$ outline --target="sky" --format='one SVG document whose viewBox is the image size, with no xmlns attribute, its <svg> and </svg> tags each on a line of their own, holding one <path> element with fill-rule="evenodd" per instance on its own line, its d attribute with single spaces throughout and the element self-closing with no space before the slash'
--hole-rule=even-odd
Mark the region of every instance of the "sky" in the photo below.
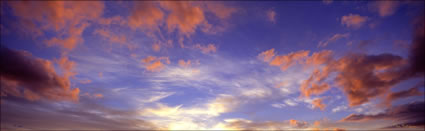
<svg viewBox="0 0 425 131">
<path fill-rule="evenodd" d="M 77 130 L 108 129 L 205 130 L 209 129 L 218 130 L 362 130 L 425 130 L 424 108 L 424 2 L 411 0 L 399 1 L 338 1 L 326 0 L 321 1 L 91 1 L 1 1 L 1 49 L 0 81 L 1 85 L 1 130 L 31 129 L 36 130 L 57 129 L 73 129 Z"/>
</svg>

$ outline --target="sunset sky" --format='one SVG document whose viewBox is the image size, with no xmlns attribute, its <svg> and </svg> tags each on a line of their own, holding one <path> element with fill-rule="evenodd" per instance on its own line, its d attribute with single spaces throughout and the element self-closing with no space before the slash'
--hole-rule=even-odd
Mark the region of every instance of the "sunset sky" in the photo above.
<svg viewBox="0 0 425 131">
<path fill-rule="evenodd" d="M 415 0 L 395 1 L 324 1 L 154 1 L 44 1 L 1 1 L 0 81 L 1 85 L 1 130 L 32 129 L 135 129 L 182 130 L 195 129 L 234 130 L 252 129 L 265 130 L 344 130 L 367 129 L 425 129 L 424 87 L 424 2 Z"/>
</svg>

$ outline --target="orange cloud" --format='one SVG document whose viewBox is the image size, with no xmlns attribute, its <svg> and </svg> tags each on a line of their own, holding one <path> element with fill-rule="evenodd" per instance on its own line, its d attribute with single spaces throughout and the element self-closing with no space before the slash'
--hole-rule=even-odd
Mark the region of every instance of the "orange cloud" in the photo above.
<svg viewBox="0 0 425 131">
<path fill-rule="evenodd" d="M 326 105 L 323 104 L 321 99 L 319 98 L 315 99 L 312 101 L 312 103 L 314 107 L 315 108 L 319 108 L 320 110 L 324 110 L 326 106 Z"/>
<path fill-rule="evenodd" d="M 22 51 L 16 51 L 5 48 L 1 48 L 1 58 L 4 63 L 0 69 L 1 75 L 1 87 L 2 97 L 4 93 L 6 97 L 8 95 L 25 98 L 28 100 L 37 100 L 42 99 L 57 100 L 61 100 L 78 101 L 79 90 L 78 88 L 70 89 L 70 82 L 69 78 L 70 74 L 66 73 L 62 76 L 58 75 L 55 70 L 51 61 L 39 58 L 33 57 L 30 53 Z M 60 67 L 67 72 L 73 68 L 73 62 L 68 61 L 66 57 L 59 60 Z"/>
<path fill-rule="evenodd" d="M 274 10 L 271 10 L 267 11 L 267 17 L 270 22 L 275 23 L 276 23 L 276 12 Z"/>
<path fill-rule="evenodd" d="M 78 73 L 71 71 L 74 69 L 75 65 L 76 65 L 74 61 L 70 61 L 67 56 L 62 56 L 59 60 L 55 60 L 59 65 L 60 67 L 63 71 L 63 75 L 68 78 L 69 77 L 73 77 Z"/>
<path fill-rule="evenodd" d="M 24 27 L 28 27 L 33 32 L 35 32 L 39 35 L 43 35 L 43 31 L 55 31 L 58 35 L 46 41 L 47 45 L 59 45 L 66 49 L 70 50 L 83 41 L 81 36 L 83 31 L 88 25 L 87 21 L 93 21 L 98 19 L 102 15 L 104 6 L 102 1 L 97 1 L 45 1 L 41 2 L 29 1 L 12 1 L 8 3 L 12 8 L 13 13 L 18 17 L 20 21 L 17 21 Z"/>
<path fill-rule="evenodd" d="M 185 67 L 186 68 L 191 66 L 191 61 L 189 60 L 188 59 L 186 63 L 184 60 L 179 60 L 178 64 L 180 65 L 178 66 Z"/>
<path fill-rule="evenodd" d="M 203 24 L 208 23 L 205 19 L 204 13 L 202 9 L 198 6 L 192 5 L 191 3 L 187 2 L 176 2 L 162 1 L 164 2 L 160 2 L 161 7 L 165 8 L 166 10 L 170 11 L 170 12 L 167 17 L 166 22 L 169 33 L 170 32 L 177 30 L 181 33 L 185 35 L 189 35 L 195 32 L 195 29 L 199 26 Z"/>
<path fill-rule="evenodd" d="M 159 52 L 161 47 L 160 44 L 154 44 L 153 43 L 152 48 L 155 52 Z"/>
<path fill-rule="evenodd" d="M 329 63 L 332 59 L 333 51 L 329 50 L 324 50 L 322 51 L 313 53 L 308 59 L 307 57 L 306 64 L 309 65 L 319 65 Z"/>
<path fill-rule="evenodd" d="M 230 7 L 218 2 L 208 2 L 204 4 L 206 5 L 206 7 L 205 11 L 212 12 L 214 15 L 223 20 L 224 19 L 226 19 L 230 17 L 230 16 L 238 11 L 238 9 Z"/>
<path fill-rule="evenodd" d="M 274 58 L 269 64 L 273 66 L 280 66 L 282 71 L 284 71 L 291 66 L 295 64 L 302 59 L 307 57 L 309 53 L 309 51 L 301 50 L 302 51 L 293 52 L 287 55 L 278 56 L 274 57 Z"/>
<path fill-rule="evenodd" d="M 297 125 L 297 121 L 292 119 L 290 121 L 289 119 L 290 125 L 295 126 Z"/>
<path fill-rule="evenodd" d="M 259 54 L 258 57 L 259 58 L 265 62 L 269 62 L 275 55 L 274 48 L 271 49 L 266 51 L 265 51 Z"/>
<path fill-rule="evenodd" d="M 319 126 L 320 125 L 320 121 L 314 121 L 314 126 Z"/>
<path fill-rule="evenodd" d="M 215 53 L 217 49 L 215 45 L 213 44 L 208 44 L 207 46 L 203 46 L 199 44 L 197 44 L 193 47 L 196 49 L 200 49 L 201 51 L 202 52 L 206 54 L 211 53 Z"/>
<path fill-rule="evenodd" d="M 145 58 L 140 61 L 145 64 L 146 71 L 147 70 L 153 72 L 157 72 L 163 69 L 166 66 L 160 61 L 162 60 L 166 64 L 170 64 L 170 61 L 168 57 L 160 57 L 158 58 L 153 56 L 149 56 Z"/>
<path fill-rule="evenodd" d="M 133 29 L 138 29 L 138 28 L 155 30 L 159 30 L 159 27 L 163 22 L 165 14 L 162 10 L 158 8 L 158 5 L 152 2 L 136 2 L 135 6 L 133 8 L 129 17 L 128 18 L 128 25 Z"/>
<path fill-rule="evenodd" d="M 349 28 L 353 28 L 355 29 L 360 28 L 367 20 L 369 18 L 365 16 L 361 16 L 357 14 L 348 14 L 350 15 L 343 16 L 341 19 L 341 24 L 344 25 Z"/>
<path fill-rule="evenodd" d="M 289 124 L 294 127 L 297 127 L 298 128 L 307 126 L 309 124 L 307 122 L 299 121 L 292 119 L 290 121 L 289 119 Z"/>
<path fill-rule="evenodd" d="M 95 98 L 101 98 L 105 97 L 101 94 L 98 93 L 93 95 Z"/>
<path fill-rule="evenodd" d="M 397 1 L 384 0 L 382 1 L 377 1 L 372 4 L 371 9 L 371 10 L 376 11 L 377 11 L 380 16 L 383 17 L 389 16 L 395 13 L 397 10 L 399 6 L 399 2 Z"/>
</svg>

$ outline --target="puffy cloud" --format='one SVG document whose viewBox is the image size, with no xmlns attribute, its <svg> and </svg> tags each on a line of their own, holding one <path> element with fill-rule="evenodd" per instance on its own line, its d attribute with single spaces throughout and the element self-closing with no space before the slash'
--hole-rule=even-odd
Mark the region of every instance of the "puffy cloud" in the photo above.
<svg viewBox="0 0 425 131">
<path fill-rule="evenodd" d="M 328 44 L 336 41 L 343 38 L 347 38 L 351 35 L 348 33 L 344 33 L 346 34 L 336 34 L 334 35 L 330 38 L 325 41 L 320 41 L 318 45 L 318 47 L 326 47 Z"/>
<path fill-rule="evenodd" d="M 274 10 L 270 10 L 265 13 L 267 13 L 267 17 L 270 22 L 275 23 L 276 23 L 276 12 Z"/>
<path fill-rule="evenodd" d="M 349 28 L 353 28 L 355 29 L 359 28 L 367 21 L 368 17 L 364 16 L 361 16 L 357 14 L 348 14 L 350 15 L 342 16 L 341 20 L 341 24 L 344 25 Z"/>
<path fill-rule="evenodd" d="M 203 46 L 199 44 L 197 44 L 193 47 L 196 49 L 200 49 L 202 53 L 208 54 L 209 53 L 215 53 L 217 49 L 217 47 L 213 44 L 208 44 L 207 46 Z"/>
<path fill-rule="evenodd" d="M 324 50 L 319 52 L 315 52 L 309 57 L 308 57 L 305 63 L 308 65 L 319 65 L 329 63 L 333 58 L 333 51 L 329 50 Z"/>
<path fill-rule="evenodd" d="M 160 57 L 158 58 L 153 56 L 149 56 L 141 60 L 141 62 L 146 65 L 144 66 L 146 70 L 153 72 L 157 72 L 162 70 L 165 66 L 164 64 L 170 64 L 170 61 L 168 57 Z"/>
<path fill-rule="evenodd" d="M 383 0 L 381 1 L 379 1 L 373 2 L 370 9 L 373 11 L 377 11 L 380 16 L 383 17 L 389 16 L 395 13 L 397 10 L 399 6 L 399 1 Z"/>
<path fill-rule="evenodd" d="M 89 24 L 88 22 L 96 20 L 102 15 L 104 6 L 103 2 L 97 1 L 52 1 L 12 1 L 7 3 L 12 7 L 12 10 L 16 16 L 18 16 L 19 20 L 18 22 L 25 28 L 32 32 L 37 34 L 37 37 L 43 35 L 43 32 L 48 31 L 52 31 L 57 32 L 58 35 L 46 41 L 48 45 L 59 45 L 65 48 L 70 50 L 83 41 L 83 38 L 81 37 L 82 33 Z"/>
<path fill-rule="evenodd" d="M 300 51 L 290 53 L 287 55 L 283 55 L 274 57 L 274 59 L 268 63 L 272 66 L 280 66 L 281 70 L 284 71 L 295 64 L 299 61 L 308 56 L 309 52 L 309 51 L 302 50 Z"/>
<path fill-rule="evenodd" d="M 205 7 L 205 11 L 213 13 L 216 16 L 222 20 L 227 19 L 233 14 L 237 12 L 238 10 L 238 9 L 224 5 L 223 3 L 215 2 L 207 2 L 209 3 L 205 3 L 206 9 Z"/>
<path fill-rule="evenodd" d="M 194 5 L 188 2 L 160 2 L 161 6 L 170 12 L 167 17 L 166 21 L 168 30 L 170 32 L 176 30 L 180 31 L 180 33 L 187 35 L 194 33 L 197 27 L 202 25 L 203 24 L 207 23 L 206 18 L 205 20 L 204 12 L 201 7 L 197 6 Z"/>
<path fill-rule="evenodd" d="M 275 55 L 274 48 L 271 49 L 263 52 L 258 55 L 258 58 L 266 62 L 269 62 Z"/>
<path fill-rule="evenodd" d="M 150 2 L 136 2 L 136 3 L 132 9 L 132 10 L 129 17 L 128 18 L 128 24 L 130 28 L 135 29 L 142 29 L 159 30 L 159 27 L 163 22 L 165 16 L 164 12 L 160 9 L 156 3 Z"/>
<path fill-rule="evenodd" d="M 316 100 L 315 98 L 312 102 L 312 103 L 314 107 L 315 108 L 319 108 L 320 110 L 324 110 L 326 106 L 326 104 L 325 106 L 322 102 L 322 99 L 318 98 Z"/>
<path fill-rule="evenodd" d="M 78 101 L 79 97 L 79 88 L 71 89 L 69 77 L 73 75 L 73 73 L 69 71 L 73 68 L 74 63 L 70 61 L 65 57 L 59 60 L 59 66 L 64 70 L 63 76 L 58 75 L 55 70 L 51 61 L 39 58 L 34 57 L 28 52 L 11 50 L 2 46 L 1 51 L 1 60 L 6 64 L 2 64 L 0 70 L 1 72 L 2 94 L 10 95 L 18 97 L 23 97 L 29 100 L 38 100 L 42 98 L 53 100 L 65 100 Z"/>
<path fill-rule="evenodd" d="M 398 122 L 399 123 L 406 123 L 419 122 L 420 125 L 424 126 L 425 124 L 425 119 L 422 117 L 418 117 L 420 116 L 424 116 L 425 114 L 424 115 L 425 108 L 423 100 L 422 102 L 416 102 L 403 105 L 397 106 L 390 108 L 388 108 L 385 112 L 373 115 L 355 114 L 351 114 L 339 121 L 346 122 L 358 122 L 374 120 L 383 120 L 381 119 L 388 120 L 393 120 Z"/>
<path fill-rule="evenodd" d="M 179 60 L 178 62 L 179 66 L 187 68 L 191 66 L 191 61 L 189 60 L 188 59 L 186 63 L 184 60 Z"/>
</svg>

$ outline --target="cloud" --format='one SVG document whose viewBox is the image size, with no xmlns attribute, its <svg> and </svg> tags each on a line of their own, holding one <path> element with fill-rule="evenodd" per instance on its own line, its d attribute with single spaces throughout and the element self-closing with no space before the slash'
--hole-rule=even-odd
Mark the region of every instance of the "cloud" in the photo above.
<svg viewBox="0 0 425 131">
<path fill-rule="evenodd" d="M 174 107 L 170 107 L 161 103 L 157 103 L 156 107 L 150 108 L 144 108 L 138 112 L 143 116 L 149 117 L 159 125 L 164 125 L 163 129 L 164 128 L 172 130 L 191 129 L 202 129 L 213 125 L 205 125 L 204 121 L 206 119 L 211 123 L 214 119 L 216 117 L 223 113 L 230 112 L 240 104 L 233 96 L 224 94 L 220 94 L 215 98 L 209 101 L 204 104 L 191 106 L 187 107 L 183 107 L 183 105 L 178 105 Z"/>
<path fill-rule="evenodd" d="M 197 27 L 202 25 L 208 23 L 205 18 L 204 13 L 204 12 L 201 7 L 190 4 L 192 3 L 186 2 L 162 2 L 160 3 L 161 7 L 162 7 L 170 12 L 167 17 L 166 21 L 167 25 L 167 28 L 169 32 L 174 32 L 172 31 L 177 30 L 181 33 L 185 35 L 189 35 L 195 32 L 195 31 Z"/>
<path fill-rule="evenodd" d="M 373 11 L 374 11 L 378 12 L 379 16 L 384 17 L 390 16 L 394 14 L 397 10 L 399 6 L 399 1 L 384 0 L 382 1 L 377 1 L 372 3 L 369 9 Z"/>
<path fill-rule="evenodd" d="M 163 23 L 165 15 L 165 13 L 160 9 L 156 3 L 150 2 L 139 2 L 138 0 L 132 9 L 130 14 L 128 18 L 128 24 L 131 29 L 142 29 L 155 30 L 153 31 L 159 30 L 159 26 Z"/>
<path fill-rule="evenodd" d="M 307 122 L 299 121 L 295 120 L 281 121 L 271 121 L 259 122 L 255 122 L 247 120 L 241 119 L 227 119 L 225 125 L 226 129 L 229 130 L 229 129 L 232 130 L 284 130 L 303 129 L 307 128 L 308 124 Z"/>
<path fill-rule="evenodd" d="M 205 3 L 206 9 L 205 7 L 205 11 L 213 13 L 216 16 L 220 19 L 222 20 L 227 19 L 232 16 L 232 15 L 238 11 L 238 9 L 233 7 L 226 6 L 225 4 L 217 2 L 207 2 L 209 3 Z"/>
<path fill-rule="evenodd" d="M 328 5 L 334 2 L 332 1 L 334 0 L 322 0 L 322 3 L 326 4 L 324 5 Z"/>
<path fill-rule="evenodd" d="M 99 93 L 89 94 L 91 93 L 85 93 L 81 96 L 86 96 L 86 97 L 95 99 L 99 99 L 104 97 L 104 95 Z"/>
<path fill-rule="evenodd" d="M 83 84 L 88 84 L 92 82 L 91 80 L 81 80 L 80 83 Z"/>
<path fill-rule="evenodd" d="M 217 47 L 213 44 L 208 44 L 207 46 L 203 46 L 199 44 L 197 44 L 193 47 L 196 49 L 200 49 L 202 53 L 206 54 L 211 53 L 215 53 L 217 51 Z"/>
<path fill-rule="evenodd" d="M 13 96 L 18 97 L 22 97 L 31 100 L 47 99 L 52 100 L 63 100 L 78 101 L 79 88 L 70 89 L 70 85 L 71 86 L 69 78 L 73 74 L 69 72 L 73 67 L 73 62 L 69 62 L 67 58 L 62 58 L 59 62 L 60 67 L 64 70 L 63 76 L 58 75 L 55 70 L 51 61 L 40 58 L 33 57 L 29 52 L 21 51 L 17 51 L 2 47 L 1 50 L 1 56 L 2 62 L 7 63 L 2 65 L 0 69 L 1 73 L 2 93 Z"/>
<path fill-rule="evenodd" d="M 271 104 L 271 106 L 276 108 L 280 108 L 280 109 L 286 106 L 285 104 L 277 103 L 273 103 L 275 104 Z"/>
<path fill-rule="evenodd" d="M 79 44 L 83 42 L 82 33 L 89 24 L 88 22 L 97 20 L 103 13 L 103 9 L 104 7 L 103 2 L 97 1 L 92 1 L 86 2 L 80 1 L 76 2 L 66 1 L 47 1 L 43 2 L 25 1 L 12 1 L 7 3 L 11 6 L 14 15 L 18 16 L 20 25 L 31 31 L 36 33 L 38 37 L 44 35 L 43 33 L 47 31 L 52 31 L 58 33 L 46 41 L 47 45 L 59 45 L 66 49 L 72 50 L 74 48 Z"/>
<path fill-rule="evenodd" d="M 112 43 L 117 43 L 123 45 L 127 44 L 128 42 L 128 40 L 126 36 L 124 35 L 118 35 L 114 33 L 107 29 L 96 29 L 94 32 L 94 34 L 101 36 L 105 39 L 106 39 Z"/>
<path fill-rule="evenodd" d="M 357 29 L 361 27 L 368 19 L 369 18 L 365 16 L 361 16 L 357 14 L 348 14 L 350 15 L 342 16 L 341 20 L 341 24 L 344 25 L 349 28 Z"/>
<path fill-rule="evenodd" d="M 289 99 L 287 99 L 284 101 L 287 105 L 291 106 L 295 106 L 298 104 L 296 102 Z"/>
<path fill-rule="evenodd" d="M 346 34 L 336 34 L 334 35 L 330 38 L 328 40 L 319 42 L 318 47 L 325 47 L 330 43 L 332 43 L 340 39 L 345 38 L 347 38 L 351 35 L 348 33 L 344 33 Z"/>
<path fill-rule="evenodd" d="M 338 106 L 332 109 L 332 112 L 336 113 L 337 112 L 348 109 L 348 107 L 343 105 L 342 106 Z"/>
<path fill-rule="evenodd" d="M 189 60 L 188 59 L 186 63 L 184 60 L 179 60 L 178 62 L 179 66 L 186 68 L 190 67 L 191 65 L 191 61 Z"/>
<path fill-rule="evenodd" d="M 283 72 L 284 71 L 290 67 L 296 64 L 298 60 L 299 61 L 302 60 L 302 59 L 307 57 L 309 53 L 309 51 L 302 50 L 300 51 L 290 53 L 287 55 L 275 56 L 273 60 L 269 62 L 269 65 L 274 66 L 280 66 L 280 68 Z"/>
<path fill-rule="evenodd" d="M 358 122 L 376 120 L 393 120 L 398 122 L 399 123 L 423 122 L 421 124 L 423 127 L 425 124 L 424 122 L 425 120 L 423 117 L 417 117 L 420 116 L 424 116 L 425 114 L 424 115 L 425 108 L 423 100 L 422 102 L 416 102 L 403 105 L 397 106 L 390 108 L 388 108 L 385 112 L 373 115 L 355 114 L 351 114 L 348 116 L 340 120 L 342 122 Z"/>
<path fill-rule="evenodd" d="M 161 48 L 161 45 L 156 43 L 157 44 L 153 44 L 152 47 L 152 48 L 155 52 L 159 52 Z"/>
<path fill-rule="evenodd" d="M 419 84 L 418 84 L 414 87 L 407 90 L 397 92 L 393 92 L 387 95 L 386 99 L 385 100 L 384 104 L 391 105 L 391 102 L 396 100 L 408 97 L 415 96 L 419 96 L 424 95 L 424 93 L 419 91 L 419 86 L 423 86 L 423 81 Z"/>
<path fill-rule="evenodd" d="M 1 104 L 1 116 L 2 120 L 1 125 L 2 130 L 18 130 L 22 129 L 29 130 L 72 130 L 134 130 L 138 129 L 151 130 L 161 130 L 161 128 L 157 128 L 157 126 L 148 121 L 137 118 L 138 115 L 136 111 L 130 110 L 117 109 L 99 105 L 99 104 L 88 99 L 83 100 L 78 103 L 48 103 L 39 101 L 35 102 L 26 102 L 10 99 Z M 27 118 L 33 118 L 44 118 L 35 120 Z"/>
<path fill-rule="evenodd" d="M 425 49 L 425 35 L 424 31 L 425 25 L 423 13 L 421 17 L 420 15 L 419 18 L 414 21 L 414 25 L 413 30 L 414 30 L 413 35 L 413 40 L 411 44 L 411 46 L 409 50 L 409 54 L 408 58 L 410 63 L 410 73 L 412 73 L 412 75 L 424 76 L 425 68 L 425 61 L 423 60 L 425 57 L 425 53 L 423 52 Z"/>
<path fill-rule="evenodd" d="M 258 58 L 264 61 L 265 62 L 269 62 L 275 55 L 274 48 L 271 49 L 263 52 L 258 55 Z"/>
<path fill-rule="evenodd" d="M 168 57 L 160 57 L 158 58 L 153 56 L 149 56 L 145 58 L 140 61 L 146 66 L 144 66 L 146 70 L 153 72 L 157 72 L 162 70 L 163 68 L 164 70 L 165 65 L 163 64 L 170 64 L 170 61 Z"/>
<path fill-rule="evenodd" d="M 276 23 L 276 12 L 273 10 L 268 10 L 267 13 L 267 17 L 270 22 L 275 23 Z"/>
<path fill-rule="evenodd" d="M 319 108 L 320 110 L 324 110 L 326 106 L 326 104 L 325 106 L 322 102 L 322 99 L 318 98 L 317 98 L 313 100 L 312 103 L 314 107 L 315 108 Z"/>
</svg>

